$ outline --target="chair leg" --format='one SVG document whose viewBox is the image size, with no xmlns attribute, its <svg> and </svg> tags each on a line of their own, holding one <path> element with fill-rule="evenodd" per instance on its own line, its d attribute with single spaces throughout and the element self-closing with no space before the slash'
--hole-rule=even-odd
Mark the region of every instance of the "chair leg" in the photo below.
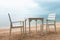
<svg viewBox="0 0 60 40">
<path fill-rule="evenodd" d="M 23 29 L 21 36 L 21 40 L 23 40 L 24 34 L 24 27 L 20 29 Z"/>
<path fill-rule="evenodd" d="M 49 29 L 48 25 L 48 23 L 46 27 L 46 32 L 48 32 L 48 27 Z"/>
<path fill-rule="evenodd" d="M 21 34 L 24 33 L 24 27 L 22 28 L 21 29 L 21 33 L 20 40 L 23 40 L 23 35 Z M 23 31 L 23 32 L 22 32 L 22 31 Z"/>
<path fill-rule="evenodd" d="M 50 31 L 48 30 L 49 26 L 48 25 L 48 21 L 46 21 L 46 32 Z"/>
<path fill-rule="evenodd" d="M 22 40 L 22 35 L 21 37 L 22 33 L 22 27 L 21 30 L 20 40 Z"/>
<path fill-rule="evenodd" d="M 21 36 L 22 34 L 22 27 L 21 29 Z"/>
<path fill-rule="evenodd" d="M 23 35 L 24 33 L 24 26 L 23 28 Z"/>
<path fill-rule="evenodd" d="M 56 33 L 56 24 L 54 24 L 55 30 Z"/>
<path fill-rule="evenodd" d="M 9 36 L 9 40 L 11 39 L 11 27 L 10 29 Z"/>
<path fill-rule="evenodd" d="M 46 33 L 47 31 L 48 27 L 47 29 L 48 25 L 47 27 L 48 24 L 46 20 Z"/>
</svg>

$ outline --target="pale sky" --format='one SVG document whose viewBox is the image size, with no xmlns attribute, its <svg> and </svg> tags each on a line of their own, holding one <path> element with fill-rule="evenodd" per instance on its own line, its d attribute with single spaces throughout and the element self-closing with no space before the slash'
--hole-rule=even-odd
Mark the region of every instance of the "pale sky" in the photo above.
<svg viewBox="0 0 60 40">
<path fill-rule="evenodd" d="M 60 7 L 59 6 L 60 1 L 59 0 L 0 0 L 0 26 L 8 26 L 9 23 L 9 20 L 8 20 L 8 13 L 10 13 L 11 14 L 12 20 L 24 20 L 25 18 L 29 18 L 29 17 L 37 17 L 39 15 L 45 14 L 53 11 L 54 12 L 55 10 L 54 9 L 52 10 L 52 8 L 56 7 L 57 9 L 56 9 L 56 12 L 57 12 L 57 10 L 59 10 Z M 57 5 L 58 7 L 54 6 Z M 56 4 L 55 4 L 56 1 Z M 50 4 L 50 5 L 49 4 Z M 58 7 L 59 7 L 59 8 Z M 50 11 L 49 10 L 50 10 Z"/>
</svg>

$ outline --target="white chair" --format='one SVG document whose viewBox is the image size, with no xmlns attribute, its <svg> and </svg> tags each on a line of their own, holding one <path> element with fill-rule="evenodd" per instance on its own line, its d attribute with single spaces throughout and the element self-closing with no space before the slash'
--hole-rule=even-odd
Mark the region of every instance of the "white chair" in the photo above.
<svg viewBox="0 0 60 40">
<path fill-rule="evenodd" d="M 24 21 L 16 21 L 12 22 L 11 18 L 9 13 L 8 13 L 10 24 L 10 35 L 11 37 L 11 33 L 12 29 L 17 28 L 21 28 L 21 35 L 22 33 L 22 28 L 23 30 L 23 34 L 24 32 Z M 14 23 L 20 23 L 21 24 L 22 22 L 22 25 L 17 26 L 13 26 Z"/>
<path fill-rule="evenodd" d="M 54 25 L 55 31 L 56 33 L 56 13 L 50 13 L 48 16 L 47 20 L 46 21 L 46 30 L 47 32 L 50 25 Z M 51 23 L 52 22 L 54 23 Z"/>
</svg>

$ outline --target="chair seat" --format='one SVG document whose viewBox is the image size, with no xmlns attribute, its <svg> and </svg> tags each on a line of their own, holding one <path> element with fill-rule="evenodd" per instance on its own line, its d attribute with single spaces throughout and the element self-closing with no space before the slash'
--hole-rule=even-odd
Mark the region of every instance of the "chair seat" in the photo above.
<svg viewBox="0 0 60 40">
<path fill-rule="evenodd" d="M 48 19 L 45 21 L 56 21 L 54 20 L 48 20 Z"/>
<path fill-rule="evenodd" d="M 50 25 L 55 25 L 53 24 L 47 24 Z"/>
</svg>

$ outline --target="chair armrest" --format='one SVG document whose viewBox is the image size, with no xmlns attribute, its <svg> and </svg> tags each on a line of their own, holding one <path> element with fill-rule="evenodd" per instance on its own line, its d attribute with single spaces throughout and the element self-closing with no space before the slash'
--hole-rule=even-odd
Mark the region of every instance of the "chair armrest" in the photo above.
<svg viewBox="0 0 60 40">
<path fill-rule="evenodd" d="M 14 21 L 11 23 L 20 23 L 18 22 L 22 23 L 21 22 L 23 23 L 25 21 Z"/>
</svg>

